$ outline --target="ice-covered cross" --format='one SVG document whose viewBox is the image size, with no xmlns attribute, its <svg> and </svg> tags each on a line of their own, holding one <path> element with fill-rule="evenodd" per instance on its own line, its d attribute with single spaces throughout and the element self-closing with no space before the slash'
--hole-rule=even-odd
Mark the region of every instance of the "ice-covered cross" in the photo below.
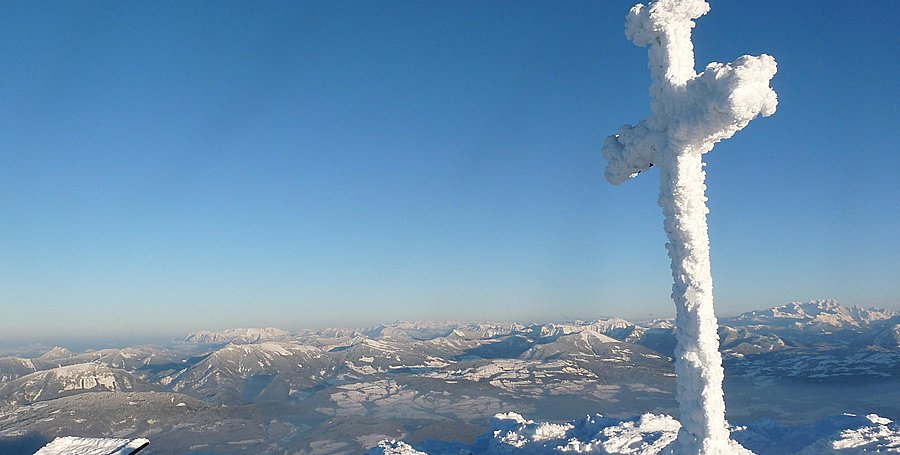
<svg viewBox="0 0 900 455">
<path fill-rule="evenodd" d="M 695 19 L 710 11 L 706 0 L 658 0 L 647 6 L 639 4 L 632 8 L 626 19 L 626 36 L 638 46 L 649 46 L 649 65 L 652 81 L 650 90 L 652 115 L 635 126 L 627 125 L 605 140 L 602 151 L 607 163 L 605 176 L 612 184 L 620 184 L 655 165 L 661 171 L 659 204 L 663 209 L 674 283 L 672 297 L 676 306 L 676 391 L 682 427 L 672 451 L 681 454 L 731 454 L 744 451 L 730 440 L 726 423 L 722 383 L 724 375 L 714 312 L 706 215 L 705 176 L 701 155 L 711 150 L 716 142 L 730 137 L 759 115 L 768 116 L 775 112 L 778 97 L 768 84 L 776 72 L 776 62 L 770 55 L 744 56 L 728 64 L 710 63 L 700 75 L 695 72 L 691 32 Z"/>
</svg>

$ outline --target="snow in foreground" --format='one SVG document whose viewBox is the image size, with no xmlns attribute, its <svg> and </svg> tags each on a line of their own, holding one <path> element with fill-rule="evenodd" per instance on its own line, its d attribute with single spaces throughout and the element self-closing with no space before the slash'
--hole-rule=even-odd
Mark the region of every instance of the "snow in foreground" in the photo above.
<svg viewBox="0 0 900 455">
<path fill-rule="evenodd" d="M 413 446 L 398 440 L 382 440 L 377 447 L 368 451 L 367 455 L 455 455 L 476 454 L 494 455 L 505 454 L 528 455 L 572 453 L 653 455 L 671 453 L 668 446 L 675 440 L 680 428 L 679 422 L 670 416 L 651 414 L 625 420 L 619 420 L 597 415 L 565 423 L 533 422 L 513 412 L 495 415 L 490 430 L 471 445 L 430 441 Z M 795 454 L 808 455 L 833 453 L 846 454 L 871 453 L 900 453 L 900 424 L 876 415 L 860 416 L 845 414 L 824 419 L 808 426 L 798 427 L 783 427 L 767 419 L 731 429 L 731 438 L 756 454 Z M 742 448 L 734 447 L 735 453 L 745 453 Z"/>
<path fill-rule="evenodd" d="M 35 453 L 34 455 L 130 455 L 136 453 L 149 444 L 148 440 L 143 438 L 132 439 L 94 438 L 68 437 L 58 437 Z"/>
</svg>

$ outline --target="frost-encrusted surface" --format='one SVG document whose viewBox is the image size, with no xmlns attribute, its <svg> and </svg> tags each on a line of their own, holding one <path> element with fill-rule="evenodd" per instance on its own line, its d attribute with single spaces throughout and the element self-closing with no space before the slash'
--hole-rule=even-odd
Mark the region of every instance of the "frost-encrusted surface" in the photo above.
<svg viewBox="0 0 900 455">
<path fill-rule="evenodd" d="M 472 446 L 428 441 L 414 447 L 396 440 L 385 440 L 368 454 L 439 455 L 461 454 L 498 455 L 503 454 L 542 455 L 572 453 L 649 455 L 679 453 L 673 444 L 680 428 L 679 422 L 667 415 L 646 414 L 631 419 L 619 420 L 598 415 L 564 423 L 533 422 L 514 412 L 496 414 L 492 420 L 490 430 Z M 900 453 L 900 425 L 876 415 L 860 416 L 847 414 L 828 418 L 804 427 L 783 427 L 769 420 L 757 421 L 745 426 L 731 428 L 733 439 L 726 451 L 730 454 L 794 454 L 803 455 L 826 454 Z"/>
<path fill-rule="evenodd" d="M 678 439 L 682 454 L 730 454 L 722 386 L 724 376 L 714 313 L 707 227 L 707 212 L 702 154 L 709 152 L 717 142 L 730 137 L 759 115 L 768 116 L 775 112 L 778 97 L 768 85 L 777 70 L 772 56 L 743 56 L 728 64 L 710 63 L 701 74 L 695 72 L 691 32 L 695 20 L 710 10 L 705 0 L 658 0 L 647 6 L 639 4 L 632 8 L 626 20 L 626 36 L 638 46 L 650 46 L 648 54 L 652 82 L 650 90 L 652 115 L 635 126 L 627 125 L 605 140 L 602 151 L 607 163 L 605 175 L 609 183 L 620 184 L 655 165 L 660 169 L 660 189 L 659 204 L 663 210 L 674 282 L 672 296 L 676 306 L 676 390 L 682 425 Z"/>
<path fill-rule="evenodd" d="M 92 438 L 70 437 L 59 437 L 35 453 L 35 455 L 130 455 L 136 452 L 150 443 L 144 438 L 134 439 Z"/>
</svg>

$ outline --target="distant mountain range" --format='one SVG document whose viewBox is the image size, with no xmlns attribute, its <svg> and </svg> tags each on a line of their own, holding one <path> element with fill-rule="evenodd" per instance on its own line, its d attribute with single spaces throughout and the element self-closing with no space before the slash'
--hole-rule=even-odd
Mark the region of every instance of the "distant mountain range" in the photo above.
<svg viewBox="0 0 900 455">
<path fill-rule="evenodd" d="M 676 414 L 673 364 L 674 335 L 672 321 L 631 322 L 615 318 L 562 324 L 529 324 L 485 322 L 402 322 L 365 329 L 338 329 L 287 331 L 268 327 L 194 333 L 164 346 L 140 346 L 73 353 L 59 346 L 36 358 L 0 357 L 0 453 L 22 441 L 41 441 L 69 435 L 126 438 L 149 437 L 152 443 L 145 453 L 360 453 L 387 437 L 411 442 L 430 440 L 473 442 L 497 413 L 515 411 L 543 420 L 570 420 L 597 413 L 623 418 L 650 412 Z M 900 315 L 888 310 L 843 307 L 830 299 L 786 305 L 721 319 L 719 332 L 727 375 L 726 390 L 732 420 L 770 416 L 804 423 L 842 410 L 877 413 L 896 419 L 900 414 L 900 344 Z M 833 393 L 827 404 L 813 398 L 812 394 Z M 862 386 L 880 390 L 880 398 L 859 391 Z"/>
</svg>

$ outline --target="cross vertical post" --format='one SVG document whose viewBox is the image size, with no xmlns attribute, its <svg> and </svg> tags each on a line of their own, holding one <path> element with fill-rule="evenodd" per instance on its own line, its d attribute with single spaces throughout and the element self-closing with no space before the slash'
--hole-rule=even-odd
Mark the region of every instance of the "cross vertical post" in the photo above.
<svg viewBox="0 0 900 455">
<path fill-rule="evenodd" d="M 724 375 L 717 331 L 718 325 L 713 309 L 713 292 L 708 239 L 705 175 L 702 158 L 718 141 L 729 138 L 759 115 L 768 116 L 775 112 L 778 97 L 768 84 L 776 71 L 775 59 L 767 55 L 741 57 L 729 64 L 710 63 L 700 75 L 695 72 L 691 32 L 695 20 L 710 10 L 705 0 L 656 0 L 647 6 L 639 4 L 632 8 L 626 19 L 626 36 L 638 46 L 650 46 L 648 53 L 652 83 L 650 89 L 652 115 L 634 126 L 624 125 L 616 135 L 606 137 L 602 152 L 607 162 L 605 176 L 610 183 L 618 185 L 653 166 L 659 167 L 660 176 L 659 204 L 663 210 L 668 252 L 674 281 L 672 295 L 676 308 L 675 348 L 676 392 L 682 426 L 672 451 L 681 454 L 723 455 L 747 452 L 730 439 L 725 418 L 725 406 L 722 385 Z"/>
</svg>

